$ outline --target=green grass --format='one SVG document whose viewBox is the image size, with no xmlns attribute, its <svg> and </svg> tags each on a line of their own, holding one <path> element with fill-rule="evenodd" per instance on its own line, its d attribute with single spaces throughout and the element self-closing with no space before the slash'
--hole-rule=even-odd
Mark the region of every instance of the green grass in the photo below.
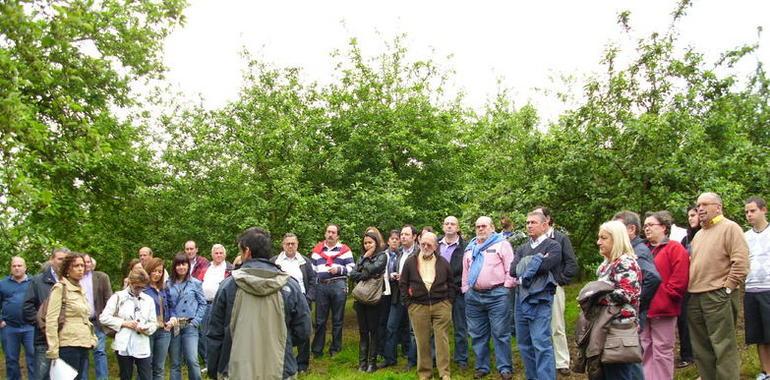
<svg viewBox="0 0 770 380">
<path fill-rule="evenodd" d="M 355 313 L 352 308 L 352 299 L 349 299 L 346 306 L 345 319 L 343 330 L 343 350 L 333 357 L 325 357 L 317 359 L 311 359 L 310 371 L 298 378 L 304 380 L 353 379 L 392 380 L 412 380 L 416 378 L 415 371 L 407 372 L 403 370 L 406 364 L 405 358 L 399 357 L 398 365 L 369 374 L 362 374 L 357 370 L 358 356 L 358 337 Z M 741 379 L 754 379 L 759 370 L 759 364 L 755 346 L 747 347 L 744 343 L 743 319 L 741 310 L 737 331 L 741 361 Z M 578 293 L 583 284 L 575 284 L 565 288 L 566 298 L 566 307 L 565 318 L 567 322 L 567 333 L 573 358 L 575 350 L 573 339 L 575 323 L 579 314 L 579 309 L 575 300 Z M 512 344 L 513 349 L 514 379 L 523 379 L 523 367 L 518 352 L 518 348 L 514 340 Z M 108 340 L 108 351 L 110 378 L 118 379 L 118 368 L 114 353 L 109 348 L 112 340 Z M 675 379 L 694 379 L 698 377 L 696 367 L 690 367 L 676 371 Z M 472 367 L 464 371 L 460 370 L 452 364 L 451 372 L 453 379 L 471 379 L 473 374 Z M 563 379 L 585 379 L 585 375 L 579 374 L 574 374 L 569 377 L 559 377 Z M 0 363 L 4 369 L 4 355 L 0 359 Z M 90 377 L 94 378 L 92 367 Z M 490 375 L 488 379 L 498 378 Z M 168 372 L 169 363 L 167 362 L 166 368 Z M 330 339 L 327 335 L 327 346 Z M 471 363 L 474 358 L 471 353 Z M 450 338 L 450 345 L 454 340 Z"/>
</svg>

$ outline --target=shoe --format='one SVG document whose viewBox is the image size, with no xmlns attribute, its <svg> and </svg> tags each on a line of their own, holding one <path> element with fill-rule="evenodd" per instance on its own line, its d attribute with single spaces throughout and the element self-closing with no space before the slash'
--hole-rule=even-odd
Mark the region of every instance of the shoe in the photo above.
<svg viewBox="0 0 770 380">
<path fill-rule="evenodd" d="M 475 379 L 480 379 L 485 378 L 488 374 L 489 373 L 481 370 L 476 370 L 473 377 Z"/>
<path fill-rule="evenodd" d="M 692 361 L 684 360 L 682 360 L 676 364 L 676 368 L 684 368 L 690 366 L 692 363 Z"/>
<path fill-rule="evenodd" d="M 768 375 L 764 372 L 761 372 L 757 375 L 756 380 L 770 380 L 770 376 Z"/>
<path fill-rule="evenodd" d="M 366 371 L 368 373 L 372 373 L 376 371 L 377 367 L 374 363 L 371 363 L 367 366 Z"/>
<path fill-rule="evenodd" d="M 572 371 L 568 368 L 561 368 L 557 369 L 558 374 L 564 376 L 570 376 L 571 372 Z"/>
<path fill-rule="evenodd" d="M 358 369 L 361 372 L 366 372 L 367 370 L 367 363 L 364 362 L 359 364 Z"/>
<path fill-rule="evenodd" d="M 513 376 L 511 372 L 503 372 L 501 373 L 500 374 L 501 380 L 512 380 L 513 378 Z"/>
<path fill-rule="evenodd" d="M 207 367 L 205 367 L 201 368 L 201 374 L 203 374 L 207 373 Z"/>
<path fill-rule="evenodd" d="M 464 362 L 459 362 L 461 363 L 457 363 L 457 365 L 459 369 L 464 371 L 465 370 L 468 368 L 468 364 Z"/>
</svg>

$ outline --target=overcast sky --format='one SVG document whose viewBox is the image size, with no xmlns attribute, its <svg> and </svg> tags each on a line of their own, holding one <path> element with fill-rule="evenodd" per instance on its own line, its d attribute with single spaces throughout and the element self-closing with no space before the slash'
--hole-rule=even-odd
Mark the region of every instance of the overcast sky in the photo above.
<svg viewBox="0 0 770 380">
<path fill-rule="evenodd" d="M 383 43 L 402 33 L 407 33 L 406 43 L 412 57 L 436 58 L 456 70 L 454 85 L 465 93 L 468 105 L 478 107 L 497 92 L 499 79 L 511 92 L 517 107 L 531 101 L 548 120 L 565 108 L 553 96 L 540 93 L 537 88 L 556 89 L 560 86 L 549 79 L 564 74 L 571 75 L 580 80 L 600 70 L 599 61 L 608 43 L 630 46 L 637 39 L 656 31 L 664 32 L 671 21 L 670 14 L 676 6 L 674 1 L 485 1 L 319 1 L 191 0 L 186 13 L 187 21 L 166 40 L 165 61 L 169 69 L 167 79 L 192 101 L 203 97 L 205 107 L 215 108 L 237 98 L 244 61 L 240 54 L 244 47 L 258 57 L 279 67 L 293 66 L 302 68 L 305 80 L 326 83 L 332 78 L 334 60 L 329 55 L 335 49 L 344 49 L 350 37 L 356 37 L 367 54 L 374 55 L 384 51 Z M 696 0 L 679 26 L 681 44 L 694 46 L 712 61 L 724 50 L 756 41 L 758 25 L 765 30 L 760 41 L 761 47 L 758 57 L 767 65 L 770 61 L 767 33 L 770 29 L 770 0 Z M 618 13 L 623 10 L 631 11 L 632 38 L 622 35 L 616 21 Z"/>
</svg>

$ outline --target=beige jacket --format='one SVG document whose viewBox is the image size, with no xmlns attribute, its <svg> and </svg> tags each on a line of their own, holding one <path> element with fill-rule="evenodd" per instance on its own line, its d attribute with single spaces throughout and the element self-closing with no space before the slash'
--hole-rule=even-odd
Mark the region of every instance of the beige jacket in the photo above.
<svg viewBox="0 0 770 380">
<path fill-rule="evenodd" d="M 52 359 L 59 358 L 59 347 L 82 347 L 91 348 L 95 346 L 97 341 L 94 331 L 93 324 L 89 321 L 90 307 L 85 295 L 85 291 L 77 284 L 65 278 L 53 286 L 51 290 L 46 317 L 46 337 L 48 345 L 47 358 Z M 61 311 L 63 296 L 65 301 L 65 320 L 61 330 L 58 330 L 58 319 Z"/>
</svg>

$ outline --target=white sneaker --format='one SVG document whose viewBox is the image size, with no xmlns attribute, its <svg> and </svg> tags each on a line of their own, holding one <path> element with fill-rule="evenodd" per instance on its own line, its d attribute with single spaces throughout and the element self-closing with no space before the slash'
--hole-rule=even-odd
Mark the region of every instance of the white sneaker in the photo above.
<svg viewBox="0 0 770 380">
<path fill-rule="evenodd" d="M 762 372 L 757 375 L 756 380 L 770 380 L 770 376 L 763 372 Z"/>
</svg>

